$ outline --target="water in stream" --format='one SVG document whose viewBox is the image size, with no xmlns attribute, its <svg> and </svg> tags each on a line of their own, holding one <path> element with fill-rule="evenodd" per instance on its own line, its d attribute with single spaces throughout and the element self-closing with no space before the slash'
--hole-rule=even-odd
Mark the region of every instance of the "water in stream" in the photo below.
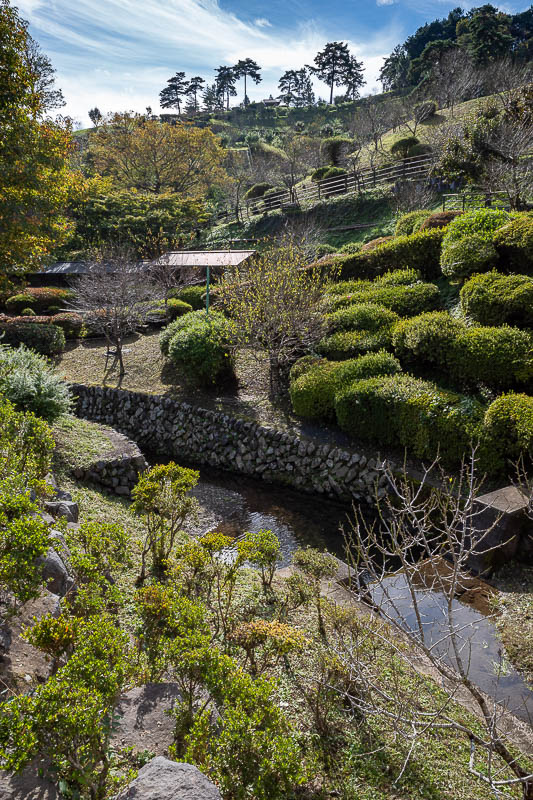
<svg viewBox="0 0 533 800">
<path fill-rule="evenodd" d="M 247 531 L 272 530 L 280 539 L 283 555 L 283 566 L 289 564 L 293 553 L 298 547 L 308 545 L 331 552 L 344 560 L 344 542 L 340 527 L 346 523 L 351 511 L 351 507 L 315 496 L 309 496 L 240 476 L 201 470 L 201 481 L 194 492 L 201 505 L 200 519 L 195 533 L 200 534 L 216 529 L 237 538 Z M 533 725 L 533 693 L 523 679 L 510 665 L 506 665 L 498 679 L 496 675 L 500 664 L 500 642 L 495 632 L 493 622 L 486 615 L 486 608 L 475 607 L 459 600 L 454 600 L 454 616 L 456 621 L 472 628 L 468 635 L 469 643 L 462 654 L 470 663 L 470 676 L 483 691 L 496 698 L 519 718 Z M 435 591 L 420 590 L 419 599 L 423 612 L 426 640 L 436 644 L 443 633 L 444 615 L 443 595 Z M 414 617 L 402 574 L 388 577 L 388 589 L 407 623 Z M 449 643 L 439 645 L 441 654 L 448 657 Z M 378 588 L 371 591 L 379 604 L 380 596 Z"/>
</svg>

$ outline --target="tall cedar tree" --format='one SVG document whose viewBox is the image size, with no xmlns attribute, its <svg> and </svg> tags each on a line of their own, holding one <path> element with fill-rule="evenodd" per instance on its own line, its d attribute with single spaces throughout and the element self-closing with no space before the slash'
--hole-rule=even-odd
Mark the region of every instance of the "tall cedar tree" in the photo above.
<svg viewBox="0 0 533 800">
<path fill-rule="evenodd" d="M 181 107 L 182 99 L 186 96 L 188 89 L 188 84 L 184 72 L 177 72 L 174 76 L 167 81 L 167 85 L 160 93 L 160 103 L 162 108 L 176 108 L 179 115 L 181 112 Z"/>
<path fill-rule="evenodd" d="M 216 73 L 215 82 L 218 95 L 226 102 L 226 108 L 229 112 L 229 98 L 237 95 L 235 84 L 237 77 L 233 69 L 230 67 L 222 65 L 215 70 Z"/>
<path fill-rule="evenodd" d="M 334 87 L 345 85 L 345 77 L 350 69 L 350 55 L 347 44 L 340 42 L 330 42 L 325 45 L 324 49 L 315 56 L 314 62 L 315 66 L 309 68 L 318 78 L 326 83 L 330 88 L 330 104 L 333 104 L 333 95 Z"/>
</svg>

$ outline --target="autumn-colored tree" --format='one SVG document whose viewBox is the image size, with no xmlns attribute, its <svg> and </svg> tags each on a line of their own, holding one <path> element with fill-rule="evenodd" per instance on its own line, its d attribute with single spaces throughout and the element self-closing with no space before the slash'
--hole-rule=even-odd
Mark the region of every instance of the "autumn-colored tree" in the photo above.
<svg viewBox="0 0 533 800">
<path fill-rule="evenodd" d="M 26 24 L 7 0 L 0 0 L 0 164 L 0 264 L 0 294 L 10 289 L 10 276 L 22 275 L 31 268 L 38 267 L 41 261 L 63 237 L 66 231 L 66 223 L 62 213 L 70 187 L 76 182 L 76 176 L 69 172 L 67 161 L 71 145 L 70 125 L 68 121 L 53 121 L 42 118 L 50 104 L 50 73 L 44 81 L 36 71 L 35 59 L 36 49 L 27 32 Z"/>
<path fill-rule="evenodd" d="M 104 175 L 110 175 L 119 188 L 133 188 L 158 194 L 168 191 L 176 192 L 188 197 L 201 197 L 208 188 L 224 179 L 222 165 L 224 151 L 215 135 L 208 129 L 200 129 L 186 123 L 170 124 L 148 119 L 143 115 L 126 112 L 112 114 L 91 137 L 90 147 L 96 168 Z"/>
</svg>

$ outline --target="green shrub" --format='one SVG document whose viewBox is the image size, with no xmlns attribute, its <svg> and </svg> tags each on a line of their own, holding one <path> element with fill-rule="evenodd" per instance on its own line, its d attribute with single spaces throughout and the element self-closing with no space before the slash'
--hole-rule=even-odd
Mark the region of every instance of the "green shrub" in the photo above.
<svg viewBox="0 0 533 800">
<path fill-rule="evenodd" d="M 290 387 L 289 391 L 293 410 L 299 416 L 329 420 L 333 420 L 335 416 L 334 401 L 336 393 L 354 380 L 379 375 L 392 375 L 401 371 L 400 363 L 391 354 L 382 350 L 378 352 L 364 354 L 358 358 L 342 362 L 329 362 L 323 359 L 310 364 L 306 371 L 297 373 L 291 373 Z"/>
<path fill-rule="evenodd" d="M 450 371 L 454 379 L 462 383 L 483 382 L 492 387 L 504 388 L 529 382 L 533 377 L 533 340 L 530 334 L 513 327 L 501 326 L 503 327 L 479 327 L 465 328 L 455 342 L 450 359 Z"/>
<path fill-rule="evenodd" d="M 41 356 L 23 346 L 16 349 L 0 343 L 0 393 L 14 405 L 17 410 L 25 412 L 29 411 L 50 422 L 54 420 L 62 414 L 69 411 L 71 403 L 70 395 L 66 385 L 57 374 L 51 370 L 46 360 Z"/>
<path fill-rule="evenodd" d="M 341 296 L 343 297 L 353 292 L 358 292 L 363 289 L 367 289 L 373 286 L 373 282 L 369 280 L 352 280 L 350 281 L 342 281 L 328 284 L 326 288 L 326 295 L 335 298 Z"/>
<path fill-rule="evenodd" d="M 169 298 L 166 305 L 166 315 L 172 320 L 182 316 L 193 311 L 193 308 L 191 304 L 182 300 L 175 298 Z"/>
<path fill-rule="evenodd" d="M 464 328 L 464 324 L 450 316 L 449 312 L 437 311 L 422 314 L 411 318 L 399 321 L 392 330 L 392 344 L 395 352 L 405 364 L 417 365 L 417 367 L 434 366 L 444 369 L 449 361 L 452 347 Z"/>
<path fill-rule="evenodd" d="M 433 148 L 427 143 L 417 143 L 410 147 L 407 153 L 407 158 L 415 158 L 416 156 L 420 156 L 428 154 L 433 152 Z"/>
<path fill-rule="evenodd" d="M 184 369 L 194 379 L 205 385 L 213 384 L 218 380 L 231 374 L 233 367 L 233 363 L 230 353 L 230 323 L 222 314 L 212 311 L 208 317 L 200 311 L 200 317 L 194 312 L 181 317 L 177 322 L 185 322 L 184 326 L 173 335 L 168 344 L 168 357 L 174 365 Z"/>
<path fill-rule="evenodd" d="M 65 336 L 62 329 L 58 326 L 53 324 L 41 324 L 34 322 L 10 322 L 2 321 L 0 324 L 0 336 L 3 343 L 15 346 L 21 344 L 23 344 L 39 353 L 46 355 L 54 355 L 63 351 L 65 347 Z"/>
<path fill-rule="evenodd" d="M 186 328 L 191 326 L 196 321 L 206 317 L 205 311 L 194 311 L 175 320 L 165 327 L 161 332 L 159 336 L 159 343 L 160 349 L 163 355 L 168 357 L 170 341 L 175 334 Z"/>
<path fill-rule="evenodd" d="M 338 252 L 343 253 L 352 254 L 360 252 L 362 245 L 358 242 L 348 242 L 341 246 Z"/>
<path fill-rule="evenodd" d="M 397 140 L 391 145 L 390 149 L 390 153 L 395 156 L 402 158 L 408 157 L 409 152 L 414 146 L 419 144 L 419 140 L 414 136 L 406 136 L 408 137 L 403 137 Z"/>
<path fill-rule="evenodd" d="M 332 166 L 325 172 L 323 176 L 323 181 L 331 178 L 341 177 L 347 174 L 347 170 L 341 167 Z"/>
<path fill-rule="evenodd" d="M 320 363 L 324 363 L 326 360 L 319 356 L 313 354 L 309 354 L 298 359 L 292 366 L 290 370 L 290 381 L 292 382 L 296 380 L 301 376 Z"/>
<path fill-rule="evenodd" d="M 498 255 L 492 243 L 478 234 L 473 234 L 459 239 L 447 241 L 443 244 L 440 261 L 442 273 L 448 277 L 456 279 L 466 278 L 477 272 L 482 272 L 494 267 L 498 260 Z"/>
<path fill-rule="evenodd" d="M 395 237 L 391 236 L 383 236 L 371 240 L 363 244 L 360 249 L 361 252 L 368 252 L 374 250 L 381 245 L 392 240 Z"/>
<path fill-rule="evenodd" d="M 502 264 L 508 270 L 533 275 L 533 217 L 523 213 L 495 232 L 493 242 L 500 256 Z"/>
<path fill-rule="evenodd" d="M 361 440 L 374 442 L 383 446 L 397 446 L 405 448 L 412 454 L 420 458 L 433 458 L 439 453 L 445 465 L 457 465 L 465 452 L 469 451 L 472 438 L 476 436 L 482 414 L 482 407 L 470 398 L 440 389 L 434 384 L 408 375 L 401 374 L 355 381 L 335 396 L 335 407 L 338 423 L 343 430 Z"/>
<path fill-rule="evenodd" d="M 391 334 L 390 329 L 386 328 L 372 333 L 365 331 L 343 331 L 335 333 L 322 339 L 317 346 L 317 351 L 322 355 L 332 360 L 345 360 L 364 353 L 373 352 L 390 347 L 391 343 Z"/>
<path fill-rule="evenodd" d="M 507 466 L 512 468 L 520 458 L 525 458 L 529 463 L 533 458 L 533 397 L 523 394 L 508 393 L 499 397 L 487 408 L 484 419 L 484 430 L 488 452 L 491 458 L 490 466 L 499 471 Z"/>
<path fill-rule="evenodd" d="M 272 184 L 267 182 L 261 182 L 252 186 L 245 194 L 245 200 L 251 200 L 262 197 L 265 193 L 267 191 L 273 188 Z"/>
<path fill-rule="evenodd" d="M 328 244 L 318 244 L 315 250 L 315 257 L 320 258 L 326 255 L 332 254 L 336 252 L 336 249 L 332 246 Z"/>
<path fill-rule="evenodd" d="M 370 303 L 353 304 L 328 315 L 328 321 L 331 331 L 364 330 L 372 333 L 387 327 L 389 328 L 399 319 L 397 314 L 382 306 Z"/>
<path fill-rule="evenodd" d="M 465 212 L 453 219 L 447 227 L 443 245 L 458 240 L 475 235 L 480 237 L 486 241 L 491 242 L 495 231 L 506 224 L 510 218 L 508 213 L 504 210 L 483 208 Z"/>
<path fill-rule="evenodd" d="M 321 152 L 323 157 L 329 161 L 330 165 L 339 166 L 344 154 L 353 150 L 354 144 L 353 140 L 344 136 L 336 136 L 323 139 L 321 143 Z"/>
<path fill-rule="evenodd" d="M 418 232 L 407 236 L 398 236 L 391 240 L 380 245 L 370 252 L 358 253 L 351 256 L 337 257 L 334 262 L 340 269 L 342 279 L 376 277 L 388 271 L 399 269 L 411 268 L 419 271 L 421 275 L 427 279 L 432 279 L 440 276 L 440 253 L 444 231 L 439 229 L 433 229 Z"/>
<path fill-rule="evenodd" d="M 31 308 L 26 308 L 21 311 L 21 316 L 36 316 L 36 312 Z"/>
<path fill-rule="evenodd" d="M 59 327 L 63 330 L 66 339 L 75 339 L 81 337 L 83 325 L 83 317 L 77 313 L 71 312 L 65 312 L 63 313 L 56 314 L 51 317 L 51 323 Z"/>
<path fill-rule="evenodd" d="M 369 288 L 362 287 L 348 294 L 332 299 L 331 304 L 333 309 L 349 306 L 355 303 L 372 303 L 384 306 L 402 317 L 414 316 L 424 312 L 434 310 L 440 306 L 440 293 L 436 285 L 425 283 L 417 283 L 413 285 L 402 286 L 382 285 L 376 282 Z"/>
<path fill-rule="evenodd" d="M 400 269 L 385 273 L 377 278 L 374 283 L 375 286 L 408 286 L 420 283 L 421 279 L 421 275 L 417 270 L 411 269 Z"/>
<path fill-rule="evenodd" d="M 392 333 L 392 341 L 395 352 L 405 364 L 410 364 L 418 370 L 428 367 L 434 367 L 443 374 L 448 375 L 460 385 L 482 382 L 492 387 L 507 387 L 529 381 L 533 376 L 533 340 L 529 333 L 510 327 L 468 327 L 445 312 L 431 313 L 398 322 Z"/>
<path fill-rule="evenodd" d="M 505 323 L 519 327 L 526 327 L 533 328 L 533 278 L 523 275 L 503 275 L 495 271 L 480 275 L 475 275 L 462 286 L 460 295 L 463 312 L 477 322 L 483 325 L 500 325 Z"/>
<path fill-rule="evenodd" d="M 418 210 L 410 212 L 404 214 L 399 217 L 396 223 L 395 232 L 396 236 L 410 235 L 417 231 L 422 222 L 426 220 L 430 212 L 427 210 Z"/>
<path fill-rule="evenodd" d="M 448 211 L 443 211 L 432 213 L 421 222 L 418 229 L 423 230 L 435 228 L 444 228 L 448 226 L 452 220 L 461 215 L 462 211 L 456 211 L 450 210 Z"/>
<path fill-rule="evenodd" d="M 193 310 L 205 309 L 205 303 L 206 285 L 201 286 L 192 286 L 180 289 L 171 290 L 169 294 L 169 298 L 174 299 L 178 299 L 192 306 Z"/>
<path fill-rule="evenodd" d="M 330 168 L 331 166 L 327 165 L 317 168 L 312 174 L 310 179 L 314 182 L 321 181 Z"/>
<path fill-rule="evenodd" d="M 438 105 L 435 100 L 426 100 L 415 104 L 413 108 L 414 117 L 419 122 L 423 122 L 431 118 L 437 113 Z"/>
<path fill-rule="evenodd" d="M 32 307 L 38 314 L 48 310 L 50 306 L 55 306 L 59 308 L 63 308 L 65 304 L 72 296 L 73 292 L 70 290 L 51 287 L 41 288 L 29 288 L 24 289 L 24 293 L 10 297 L 6 302 L 6 308 L 13 313 L 20 313 L 25 307 Z"/>
<path fill-rule="evenodd" d="M 18 412 L 0 391 L 0 480 L 11 479 L 17 476 L 25 490 L 44 478 L 50 469 L 52 454 L 54 447 L 54 442 L 49 425 L 43 420 L 30 413 Z"/>
</svg>

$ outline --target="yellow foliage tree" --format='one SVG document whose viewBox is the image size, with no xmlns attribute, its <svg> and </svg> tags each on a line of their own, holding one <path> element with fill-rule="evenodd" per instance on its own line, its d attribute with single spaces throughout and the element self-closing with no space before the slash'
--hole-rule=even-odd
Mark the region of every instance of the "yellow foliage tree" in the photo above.
<svg viewBox="0 0 533 800">
<path fill-rule="evenodd" d="M 115 113 L 108 118 L 91 137 L 91 151 L 96 168 L 103 174 L 112 176 L 116 184 L 123 188 L 133 188 L 158 194 L 169 190 L 190 197 L 201 197 L 211 186 L 224 180 L 225 174 L 221 166 L 225 153 L 216 136 L 208 129 L 200 129 L 186 123 L 169 124 L 149 119 L 141 115 L 130 113 Z"/>
</svg>

